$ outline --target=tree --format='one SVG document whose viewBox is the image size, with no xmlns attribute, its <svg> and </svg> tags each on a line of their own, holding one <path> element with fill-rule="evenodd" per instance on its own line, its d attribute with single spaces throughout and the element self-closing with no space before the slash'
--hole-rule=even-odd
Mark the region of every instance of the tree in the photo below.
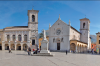
<svg viewBox="0 0 100 66">
<path fill-rule="evenodd" d="M 43 36 L 43 33 L 40 33 L 39 39 L 40 38 L 44 37 Z"/>
</svg>

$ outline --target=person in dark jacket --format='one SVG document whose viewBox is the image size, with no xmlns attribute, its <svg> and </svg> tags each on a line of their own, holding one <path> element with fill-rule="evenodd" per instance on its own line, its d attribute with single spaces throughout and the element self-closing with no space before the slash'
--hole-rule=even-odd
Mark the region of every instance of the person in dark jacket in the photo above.
<svg viewBox="0 0 100 66">
<path fill-rule="evenodd" d="M 29 49 L 29 56 L 31 53 L 31 48 L 29 47 L 28 51 Z"/>
<path fill-rule="evenodd" d="M 66 56 L 67 54 L 67 49 L 66 51 Z"/>
<path fill-rule="evenodd" d="M 30 55 L 29 52 L 29 48 L 27 49 L 28 55 Z"/>
</svg>

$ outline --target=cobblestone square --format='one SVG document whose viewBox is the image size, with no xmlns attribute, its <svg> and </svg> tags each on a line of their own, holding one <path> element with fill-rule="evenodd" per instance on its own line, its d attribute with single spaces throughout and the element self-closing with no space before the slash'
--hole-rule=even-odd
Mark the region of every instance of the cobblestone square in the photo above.
<svg viewBox="0 0 100 66">
<path fill-rule="evenodd" d="M 12 53 L 8 53 L 8 51 L 0 51 L 0 66 L 100 66 L 100 60 L 99 62 L 100 58 L 100 55 L 85 54 L 78 54 L 68 53 L 67 55 L 63 52 L 52 52 L 50 53 L 55 54 L 54 57 L 42 56 L 30 56 L 26 53 L 28 52 L 22 51 L 12 51 Z"/>
</svg>

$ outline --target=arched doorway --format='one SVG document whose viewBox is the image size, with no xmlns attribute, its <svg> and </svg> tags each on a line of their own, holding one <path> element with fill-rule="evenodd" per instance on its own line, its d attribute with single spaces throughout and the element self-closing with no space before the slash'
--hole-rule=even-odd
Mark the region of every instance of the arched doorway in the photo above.
<svg viewBox="0 0 100 66">
<path fill-rule="evenodd" d="M 23 50 L 25 50 L 26 52 L 27 48 L 27 44 L 23 44 Z"/>
<path fill-rule="evenodd" d="M 70 46 L 70 50 L 73 51 L 77 50 L 76 49 L 76 47 L 74 43 L 73 42 Z"/>
<path fill-rule="evenodd" d="M 17 44 L 17 50 L 21 50 L 21 45 L 19 44 Z"/>
<path fill-rule="evenodd" d="M 56 39 L 57 43 L 57 50 L 60 50 L 60 39 L 58 38 Z"/>
<path fill-rule="evenodd" d="M 2 44 L 0 44 L 0 50 L 2 50 Z"/>
<path fill-rule="evenodd" d="M 15 45 L 13 44 L 11 44 L 11 50 L 15 50 Z"/>
<path fill-rule="evenodd" d="M 5 50 L 9 50 L 9 45 L 7 44 L 5 44 Z"/>
</svg>

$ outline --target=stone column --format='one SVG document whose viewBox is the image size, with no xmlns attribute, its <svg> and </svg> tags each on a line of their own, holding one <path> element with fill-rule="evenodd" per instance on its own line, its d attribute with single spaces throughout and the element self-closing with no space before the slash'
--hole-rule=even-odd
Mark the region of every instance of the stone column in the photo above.
<svg viewBox="0 0 100 66">
<path fill-rule="evenodd" d="M 76 45 L 76 53 L 77 51 L 77 43 Z"/>
<path fill-rule="evenodd" d="M 7 41 L 7 35 L 5 34 L 4 33 L 5 37 L 5 41 Z"/>
<path fill-rule="evenodd" d="M 18 39 L 17 30 L 16 32 L 16 37 L 14 38 L 16 38 L 15 42 L 19 40 Z"/>
<path fill-rule="evenodd" d="M 23 32 L 22 30 L 21 38 L 21 42 L 25 41 L 22 39 L 24 39 Z"/>
<path fill-rule="evenodd" d="M 21 50 L 23 50 L 23 44 L 21 44 Z"/>
<path fill-rule="evenodd" d="M 83 52 L 86 50 L 84 49 L 85 47 L 83 44 Z"/>
<path fill-rule="evenodd" d="M 2 50 L 5 50 L 5 45 L 6 44 L 2 43 Z"/>
<path fill-rule="evenodd" d="M 80 47 L 80 53 L 81 51 L 81 45 Z"/>
<path fill-rule="evenodd" d="M 17 44 L 15 42 L 15 49 L 16 51 L 16 46 Z"/>
<path fill-rule="evenodd" d="M 10 32 L 10 41 L 12 41 L 12 34 Z"/>
</svg>

